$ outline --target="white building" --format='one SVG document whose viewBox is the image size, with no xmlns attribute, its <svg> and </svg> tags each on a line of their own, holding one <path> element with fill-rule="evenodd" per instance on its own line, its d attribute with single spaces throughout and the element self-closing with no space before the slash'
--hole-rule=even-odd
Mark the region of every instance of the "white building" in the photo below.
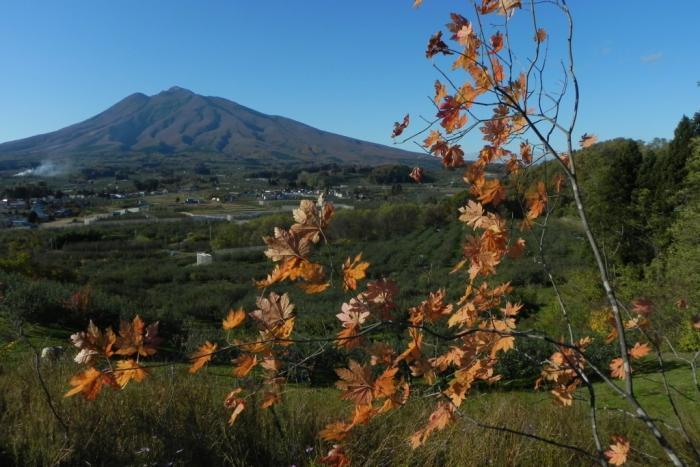
<svg viewBox="0 0 700 467">
<path fill-rule="evenodd" d="M 196 263 L 198 266 L 203 265 L 211 264 L 213 262 L 213 258 L 211 254 L 206 253 L 202 252 L 198 252 L 196 256 L 197 260 Z"/>
</svg>

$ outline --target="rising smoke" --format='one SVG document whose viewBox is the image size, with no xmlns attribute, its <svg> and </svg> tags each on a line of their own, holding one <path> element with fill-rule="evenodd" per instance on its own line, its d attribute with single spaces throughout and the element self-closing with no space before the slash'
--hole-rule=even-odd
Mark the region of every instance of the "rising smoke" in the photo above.
<svg viewBox="0 0 700 467">
<path fill-rule="evenodd" d="M 52 177 L 56 176 L 61 175 L 67 172 L 67 166 L 59 165 L 52 161 L 43 161 L 39 166 L 32 168 L 24 170 L 14 175 L 16 177 L 34 176 L 43 177 Z"/>
</svg>

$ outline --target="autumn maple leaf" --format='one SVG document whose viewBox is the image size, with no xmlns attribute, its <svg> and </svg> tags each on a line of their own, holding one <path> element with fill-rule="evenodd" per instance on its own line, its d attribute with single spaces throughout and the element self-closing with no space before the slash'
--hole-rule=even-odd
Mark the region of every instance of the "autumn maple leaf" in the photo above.
<svg viewBox="0 0 700 467">
<path fill-rule="evenodd" d="M 432 130 L 424 141 L 423 146 L 427 148 L 431 148 L 431 153 L 432 151 L 433 153 L 432 148 L 437 142 L 442 141 L 443 141 L 443 138 L 441 134 L 438 130 Z"/>
<path fill-rule="evenodd" d="M 515 241 L 515 242 L 511 244 L 508 250 L 508 256 L 514 259 L 519 258 L 524 253 L 526 243 L 524 239 L 520 238 Z"/>
<path fill-rule="evenodd" d="M 228 331 L 237 327 L 242 324 L 245 319 L 246 315 L 245 311 L 241 308 L 237 310 L 230 309 L 228 314 L 226 318 L 222 321 L 222 325 L 223 329 Z"/>
<path fill-rule="evenodd" d="M 128 359 L 124 360 L 119 360 L 116 365 L 116 368 L 114 372 L 116 383 L 123 389 L 132 380 L 139 382 L 143 381 L 148 375 L 148 370 L 144 367 L 140 365 L 133 359 Z"/>
<path fill-rule="evenodd" d="M 596 136 L 592 134 L 584 133 L 581 138 L 579 142 L 580 147 L 585 149 L 591 146 L 597 142 L 598 140 L 597 136 Z"/>
<path fill-rule="evenodd" d="M 446 293 L 445 289 L 441 289 L 430 293 L 428 299 L 422 302 L 419 306 L 411 308 L 409 320 L 413 325 L 420 326 L 424 320 L 435 321 L 451 314 L 453 308 L 452 304 L 445 303 Z"/>
<path fill-rule="evenodd" d="M 398 289 L 395 282 L 385 278 L 379 280 L 367 282 L 366 289 L 361 295 L 361 300 L 369 305 L 373 312 L 378 312 L 381 319 L 391 319 L 390 313 L 396 306 L 394 298 L 398 292 Z"/>
<path fill-rule="evenodd" d="M 643 299 L 639 298 L 632 301 L 633 308 L 632 309 L 633 312 L 641 316 L 648 317 L 652 313 L 654 304 L 653 302 L 647 299 Z"/>
<path fill-rule="evenodd" d="M 347 368 L 336 369 L 336 372 L 341 379 L 335 384 L 340 390 L 344 391 L 340 398 L 351 401 L 357 405 L 366 405 L 371 403 L 374 397 L 373 392 L 373 384 L 371 376 L 371 371 L 369 367 L 364 367 L 355 361 L 350 359 Z"/>
<path fill-rule="evenodd" d="M 247 354 L 243 354 L 237 358 L 233 360 L 235 366 L 233 370 L 233 375 L 238 378 L 242 378 L 248 375 L 257 363 L 257 357 Z"/>
<path fill-rule="evenodd" d="M 528 165 L 532 162 L 533 148 L 529 143 L 522 142 L 520 146 L 520 156 L 523 164 Z"/>
<path fill-rule="evenodd" d="M 328 454 L 320 459 L 320 462 L 323 464 L 330 465 L 334 467 L 350 467 L 350 460 L 346 455 L 342 446 L 340 445 L 333 445 L 332 449 L 328 453 Z"/>
<path fill-rule="evenodd" d="M 611 372 L 611 376 L 615 378 L 624 379 L 626 378 L 626 373 L 624 367 L 624 362 L 622 358 L 618 357 L 611 361 L 609 367 Z"/>
<path fill-rule="evenodd" d="M 73 334 L 70 338 L 74 346 L 81 350 L 74 358 L 75 362 L 82 364 L 91 364 L 96 356 L 110 357 L 114 354 L 113 347 L 118 339 L 111 328 L 107 328 L 104 333 L 90 320 L 86 333 L 83 331 Z"/>
<path fill-rule="evenodd" d="M 441 104 L 440 103 L 447 94 L 447 90 L 445 86 L 438 80 L 436 80 L 434 85 L 435 89 L 435 95 L 433 100 L 437 106 L 438 105 Z"/>
<path fill-rule="evenodd" d="M 503 37 L 502 33 L 499 31 L 491 37 L 491 49 L 493 50 L 489 51 L 494 54 L 498 53 L 503 47 L 504 43 L 503 41 Z"/>
<path fill-rule="evenodd" d="M 639 359 L 649 354 L 651 350 L 647 343 L 640 344 L 642 343 L 637 342 L 633 347 L 628 350 L 628 355 L 634 359 Z"/>
<path fill-rule="evenodd" d="M 478 188 L 478 198 L 481 203 L 497 205 L 504 200 L 506 195 L 505 190 L 498 179 L 492 179 L 484 182 L 482 186 Z"/>
<path fill-rule="evenodd" d="M 441 53 L 445 55 L 449 55 L 452 54 L 447 45 L 442 39 L 442 33 L 443 32 L 439 31 L 430 38 L 426 52 L 426 58 L 431 58 L 435 55 Z"/>
<path fill-rule="evenodd" d="M 458 100 L 454 97 L 448 95 L 440 105 L 436 116 L 441 119 L 441 125 L 446 129 L 447 133 L 451 133 L 458 129 L 463 127 L 468 121 L 467 114 L 461 114 L 463 103 Z"/>
<path fill-rule="evenodd" d="M 353 297 L 349 303 L 342 303 L 341 312 L 335 316 L 341 321 L 343 328 L 337 335 L 337 346 L 349 349 L 355 348 L 360 345 L 360 340 L 357 336 L 361 326 L 370 314 L 365 304 Z"/>
<path fill-rule="evenodd" d="M 547 33 L 545 29 L 540 28 L 536 30 L 535 37 L 535 41 L 539 43 L 541 43 L 545 41 L 547 37 Z"/>
<path fill-rule="evenodd" d="M 424 177 L 424 169 L 420 167 L 414 167 L 410 173 L 409 176 L 414 182 L 418 183 L 422 183 L 423 175 Z"/>
<path fill-rule="evenodd" d="M 70 397 L 81 393 L 86 400 L 95 400 L 101 391 L 102 387 L 106 385 L 110 386 L 114 388 L 120 388 L 111 373 L 103 372 L 91 367 L 86 370 L 71 378 L 69 383 L 74 387 L 65 394 L 64 397 Z"/>
<path fill-rule="evenodd" d="M 626 463 L 630 449 L 630 443 L 628 439 L 621 435 L 613 435 L 611 438 L 612 442 L 609 447 L 609 449 L 604 452 L 604 454 L 610 464 L 615 465 L 622 465 Z"/>
<path fill-rule="evenodd" d="M 424 444 L 428 437 L 435 431 L 442 430 L 455 419 L 455 408 L 450 402 L 441 402 L 433 413 L 429 417 L 427 425 L 411 436 L 410 443 L 413 449 L 415 449 L 421 445 Z"/>
<path fill-rule="evenodd" d="M 310 253 L 310 240 L 304 237 L 300 238 L 291 232 L 275 227 L 273 237 L 262 237 L 268 247 L 264 252 L 267 257 L 276 262 L 292 257 L 303 259 Z"/>
<path fill-rule="evenodd" d="M 239 395 L 242 391 L 242 388 L 236 388 L 229 393 L 225 399 L 224 404 L 225 407 L 233 410 L 228 422 L 230 426 L 233 425 L 240 414 L 246 407 L 246 402 L 244 398 L 239 397 Z"/>
<path fill-rule="evenodd" d="M 120 324 L 119 336 L 115 345 L 118 347 L 117 354 L 127 356 L 135 354 L 146 357 L 156 353 L 156 346 L 163 340 L 158 337 L 158 321 L 147 326 L 137 314 L 131 322 L 122 320 Z"/>
<path fill-rule="evenodd" d="M 526 196 L 527 205 L 529 210 L 527 214 L 528 218 L 533 220 L 539 217 L 545 211 L 548 200 L 548 196 L 544 182 L 541 181 L 537 183 L 536 188 L 530 191 Z"/>
<path fill-rule="evenodd" d="M 212 343 L 207 341 L 200 346 L 190 359 L 192 363 L 189 369 L 189 373 L 195 373 L 200 370 L 203 366 L 211 360 L 218 347 L 216 343 Z"/>
<path fill-rule="evenodd" d="M 271 330 L 279 326 L 283 326 L 285 322 L 293 318 L 294 305 L 290 302 L 288 294 L 279 295 L 271 291 L 267 298 L 261 297 L 256 301 L 258 309 L 249 314 L 265 326 L 267 330 Z"/>
<path fill-rule="evenodd" d="M 366 275 L 366 271 L 369 266 L 368 262 L 361 261 L 362 257 L 362 253 L 360 253 L 352 260 L 348 257 L 343 265 L 343 284 L 345 291 L 357 289 L 357 281 L 363 279 Z"/>
<path fill-rule="evenodd" d="M 403 132 L 408 126 L 410 121 L 410 117 L 409 114 L 406 114 L 403 119 L 402 122 L 396 122 L 394 123 L 394 127 L 392 133 L 392 138 L 395 138 L 401 135 Z"/>
<path fill-rule="evenodd" d="M 293 210 L 293 215 L 295 222 L 290 229 L 291 233 L 314 243 L 319 243 L 323 231 L 327 226 L 334 212 L 334 206 L 330 203 L 324 203 L 322 197 L 316 202 L 309 200 L 302 200 L 298 208 Z"/>
</svg>

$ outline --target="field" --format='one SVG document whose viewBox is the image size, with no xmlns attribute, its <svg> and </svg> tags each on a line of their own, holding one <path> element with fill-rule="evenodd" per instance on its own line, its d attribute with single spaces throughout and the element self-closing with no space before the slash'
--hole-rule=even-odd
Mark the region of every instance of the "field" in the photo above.
<svg viewBox="0 0 700 467">
<path fill-rule="evenodd" d="M 157 369 L 146 382 L 119 393 L 110 391 L 93 403 L 62 397 L 68 376 L 75 370 L 73 363 L 65 361 L 50 365 L 42 364 L 42 375 L 57 411 L 68 426 L 67 433 L 48 409 L 45 395 L 38 384 L 36 371 L 27 357 L 13 363 L 2 360 L 0 386 L 0 458 L 6 464 L 35 465 L 89 463 L 93 465 L 314 465 L 324 448 L 316 433 L 327 423 L 336 420 L 351 407 L 338 399 L 338 390 L 293 384 L 284 393 L 284 403 L 271 410 L 260 410 L 252 403 L 233 427 L 226 426 L 227 412 L 221 402 L 234 383 L 226 366 L 213 366 L 201 374 L 190 376 L 180 364 Z M 382 417 L 354 433 L 348 444 L 351 454 L 358 465 L 520 465 L 590 465 L 591 460 L 567 450 L 474 424 L 480 423 L 513 429 L 591 450 L 592 446 L 583 433 L 589 430 L 584 392 L 572 408 L 556 407 L 546 392 L 500 390 L 475 393 L 466 404 L 463 417 L 453 426 L 437 435 L 423 448 L 413 451 L 406 440 L 429 414 L 432 397 L 419 398 L 401 410 Z M 609 390 L 597 383 L 602 433 L 621 433 L 640 439 L 640 424 L 617 410 L 627 408 Z M 686 368 L 677 368 L 667 373 L 685 421 L 695 435 L 699 434 L 698 397 Z M 672 414 L 657 374 L 648 374 L 638 380 L 637 391 L 642 401 L 651 407 L 653 416 L 667 418 Z M 637 445 L 648 457 L 639 455 L 632 464 L 662 463 L 663 454 L 647 435 Z M 682 442 L 675 426 L 663 428 L 677 445 Z"/>
<path fill-rule="evenodd" d="M 284 403 L 270 410 L 259 410 L 253 400 L 233 427 L 226 426 L 227 412 L 221 401 L 235 383 L 222 356 L 201 375 L 187 375 L 183 361 L 203 340 L 221 340 L 220 321 L 229 307 L 254 308 L 257 292 L 250 282 L 268 273 L 271 265 L 262 253 L 262 238 L 276 225 L 290 225 L 290 212 L 284 208 L 280 213 L 242 222 L 203 223 L 188 219 L 175 223 L 123 224 L 114 221 L 62 231 L 48 229 L 5 237 L 10 246 L 0 281 L 6 284 L 2 331 L 5 340 L 0 353 L 2 425 L 0 443 L 5 462 L 32 465 L 86 461 L 94 465 L 153 464 L 188 465 L 206 460 L 208 465 L 314 465 L 325 451 L 317 433 L 329 422 L 339 419 L 352 408 L 338 398 L 334 371 L 346 358 L 331 346 L 292 375 L 284 394 Z M 455 426 L 435 436 L 426 447 L 413 452 L 406 440 L 428 414 L 435 395 L 419 384 L 410 405 L 357 430 L 346 445 L 356 463 L 370 465 L 465 465 L 539 463 L 543 465 L 589 465 L 591 460 L 574 452 L 500 430 L 511 429 L 592 450 L 587 417 L 587 393 L 580 390 L 573 408 L 557 408 L 546 391 L 532 391 L 538 370 L 528 367 L 528 358 L 546 358 L 553 349 L 519 340 L 515 350 L 500 364 L 499 371 L 506 376 L 503 384 L 478 387 Z M 335 245 L 317 254 L 340 261 L 361 249 L 370 264 L 370 277 L 390 277 L 402 286 L 396 303 L 407 308 L 438 287 L 446 287 L 448 296 L 459 296 L 464 279 L 449 272 L 457 261 L 465 228 L 451 214 L 454 199 L 420 205 L 396 202 L 383 207 L 340 210 L 329 233 Z M 68 344 L 68 337 L 92 318 L 102 326 L 132 317 L 137 312 L 147 321 L 159 320 L 165 340 L 151 377 L 120 392 L 108 391 L 93 403 L 61 397 L 77 367 L 70 359 L 72 350 L 58 363 L 41 361 L 38 374 L 31 348 Z M 590 284 L 590 258 L 576 240 L 581 236 L 575 221 L 564 217 L 552 221 L 546 258 L 561 283 L 575 322 L 586 326 L 591 303 L 601 299 L 600 291 Z M 523 327 L 541 327 L 555 335 L 564 329 L 536 252 L 530 250 L 522 260 L 504 262 L 496 281 L 510 281 L 517 290 L 512 298 L 526 304 Z M 313 298 L 290 286 L 283 286 L 297 307 L 299 337 L 324 335 L 335 326 L 335 306 L 346 297 L 337 288 Z M 596 382 L 601 432 L 638 434 L 641 424 L 622 411 L 629 408 L 600 383 Z M 668 376 L 687 425 L 698 434 L 697 396 L 689 371 L 669 355 Z M 671 419 L 670 407 L 652 360 L 640 367 L 636 392 L 658 418 Z M 663 455 L 650 438 L 644 437 L 636 461 L 650 461 Z M 597 337 L 593 359 L 603 367 L 615 350 Z M 196 267 L 194 251 L 214 250 L 214 264 Z M 293 358 L 302 359 L 318 350 L 312 345 L 298 345 Z M 68 306 L 75 293 L 85 293 L 89 302 L 82 308 Z M 680 442 L 676 423 L 664 427 L 676 444 Z M 394 330 L 382 334 L 387 342 L 398 342 Z M 49 398 L 67 430 L 48 409 Z M 18 322 L 26 339 L 16 337 Z M 46 384 L 46 393 L 39 382 L 39 373 Z"/>
</svg>

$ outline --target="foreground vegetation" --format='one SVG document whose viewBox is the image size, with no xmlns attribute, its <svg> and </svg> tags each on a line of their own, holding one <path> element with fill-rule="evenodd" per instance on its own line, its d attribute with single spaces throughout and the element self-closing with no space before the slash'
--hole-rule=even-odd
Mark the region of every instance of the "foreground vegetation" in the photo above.
<svg viewBox="0 0 700 467">
<path fill-rule="evenodd" d="M 232 428 L 226 424 L 227 412 L 221 402 L 233 379 L 224 367 L 215 366 L 196 376 L 187 375 L 181 365 L 161 367 L 145 382 L 120 393 L 110 391 L 89 405 L 80 400 L 63 398 L 66 378 L 75 371 L 75 363 L 66 360 L 52 364 L 42 363 L 42 374 L 56 410 L 68 427 L 67 432 L 52 414 L 31 361 L 24 358 L 11 364 L 4 358 L 0 364 L 0 461 L 6 465 L 90 464 L 97 465 L 313 465 L 323 453 L 317 432 L 348 406 L 338 399 L 336 389 L 290 385 L 285 392 L 285 403 L 272 410 L 261 410 L 252 404 Z M 349 452 L 358 465 L 520 465 L 590 465 L 590 459 L 516 435 L 478 426 L 475 422 L 514 429 L 591 449 L 580 433 L 587 431 L 585 393 L 581 392 L 573 408 L 556 407 L 546 392 L 504 390 L 479 392 L 467 402 L 464 417 L 421 450 L 412 450 L 406 440 L 415 428 L 415 421 L 426 417 L 430 410 L 429 398 L 418 398 L 402 410 L 388 414 L 353 434 L 348 443 Z M 602 385 L 597 383 L 603 432 L 639 436 L 639 425 L 621 411 L 626 405 Z M 685 368 L 677 368 L 668 372 L 686 423 L 695 435 L 700 434 L 697 393 Z M 642 401 L 650 407 L 654 417 L 667 418 L 671 412 L 658 375 L 648 374 L 639 379 L 637 390 Z M 644 452 L 655 457 L 632 453 L 632 465 L 661 462 L 663 454 L 648 435 L 640 441 Z M 664 430 L 674 442 L 681 443 L 677 426 L 665 426 Z"/>
</svg>

